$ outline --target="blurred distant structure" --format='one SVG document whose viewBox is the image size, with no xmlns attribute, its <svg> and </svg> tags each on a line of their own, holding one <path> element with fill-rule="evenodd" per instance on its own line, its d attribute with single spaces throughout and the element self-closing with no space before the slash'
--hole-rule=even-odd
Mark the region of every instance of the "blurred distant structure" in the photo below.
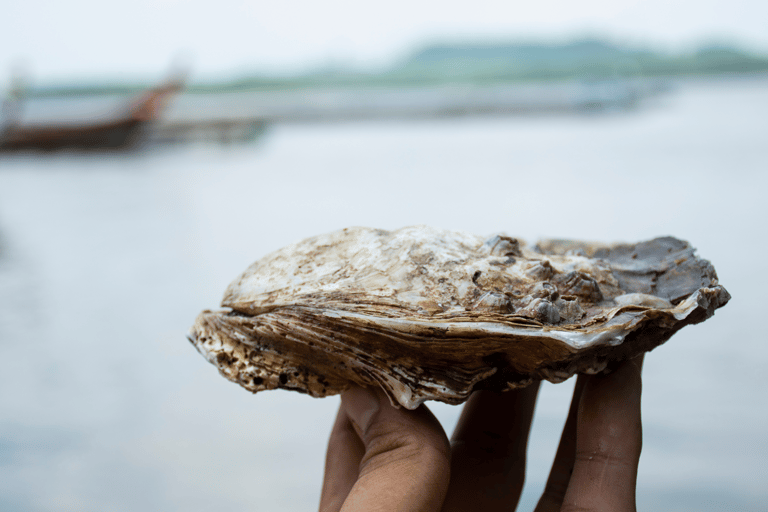
<svg viewBox="0 0 768 512">
<path fill-rule="evenodd" d="M 72 150 L 126 150 L 140 145 L 146 133 L 147 126 L 157 120 L 170 97 L 182 90 L 184 83 L 183 75 L 176 75 L 163 84 L 148 91 L 114 113 L 89 117 L 67 123 L 54 121 L 29 124 L 23 122 L 21 115 L 26 92 L 17 84 L 13 87 L 4 103 L 3 113 L 4 119 L 0 136 L 0 151 L 55 151 L 67 149 Z"/>
<path fill-rule="evenodd" d="M 2 104 L 2 109 L 0 112 L 0 134 L 6 129 L 16 125 L 20 122 L 21 112 L 21 102 L 27 88 L 24 76 L 20 74 L 14 74 L 11 85 L 7 97 Z"/>
</svg>

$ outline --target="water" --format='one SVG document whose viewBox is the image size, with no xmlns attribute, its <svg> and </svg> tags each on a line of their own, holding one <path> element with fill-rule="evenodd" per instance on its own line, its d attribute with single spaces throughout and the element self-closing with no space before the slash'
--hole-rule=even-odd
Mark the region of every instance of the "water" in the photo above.
<svg viewBox="0 0 768 512">
<path fill-rule="evenodd" d="M 422 223 L 483 234 L 504 231 L 530 240 L 541 236 L 630 241 L 670 234 L 690 240 L 715 266 L 734 299 L 708 323 L 687 328 L 646 358 L 643 406 L 645 440 L 637 493 L 640 509 L 681 511 L 764 510 L 768 504 L 767 390 L 763 377 L 768 357 L 762 326 L 762 291 L 768 283 L 759 270 L 766 252 L 764 191 L 768 188 L 768 81 L 689 83 L 654 106 L 626 114 L 575 117 L 471 118 L 443 121 L 277 125 L 255 146 L 182 146 L 126 156 L 0 156 L 0 509 L 9 511 L 310 510 L 317 508 L 325 446 L 339 398 L 317 400 L 284 391 L 252 396 L 225 380 L 183 338 L 199 309 L 216 306 L 227 283 L 258 256 L 304 237 L 354 224 L 391 228 Z M 530 510 L 545 481 L 568 404 L 572 383 L 543 386 L 529 451 L 528 484 L 520 510 Z M 448 429 L 455 423 L 459 409 L 438 403 L 431 406 Z"/>
</svg>

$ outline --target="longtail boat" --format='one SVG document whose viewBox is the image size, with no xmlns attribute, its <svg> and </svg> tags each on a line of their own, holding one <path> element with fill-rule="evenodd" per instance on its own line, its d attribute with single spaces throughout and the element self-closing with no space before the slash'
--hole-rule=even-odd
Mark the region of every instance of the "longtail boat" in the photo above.
<svg viewBox="0 0 768 512">
<path fill-rule="evenodd" d="M 147 92 L 107 119 L 96 122 L 83 121 L 67 124 L 37 124 L 23 125 L 12 119 L 7 121 L 5 127 L 0 130 L 0 151 L 54 151 L 66 149 L 81 150 L 121 150 L 136 147 L 146 134 L 147 125 L 157 119 L 167 101 L 182 88 L 183 80 L 177 77 Z"/>
</svg>

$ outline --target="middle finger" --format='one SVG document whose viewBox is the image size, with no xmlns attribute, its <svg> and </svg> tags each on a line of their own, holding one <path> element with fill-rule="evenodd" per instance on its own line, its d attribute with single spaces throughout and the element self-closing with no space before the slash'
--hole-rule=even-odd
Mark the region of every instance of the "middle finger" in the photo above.
<svg viewBox="0 0 768 512">
<path fill-rule="evenodd" d="M 499 393 L 487 391 L 476 391 L 465 405 L 451 441 L 452 452 L 450 485 L 443 510 L 447 512 L 474 510 L 493 512 L 499 510 L 514 510 L 522 490 L 525 472 L 527 442 L 539 387 L 538 381 L 525 388 Z"/>
</svg>

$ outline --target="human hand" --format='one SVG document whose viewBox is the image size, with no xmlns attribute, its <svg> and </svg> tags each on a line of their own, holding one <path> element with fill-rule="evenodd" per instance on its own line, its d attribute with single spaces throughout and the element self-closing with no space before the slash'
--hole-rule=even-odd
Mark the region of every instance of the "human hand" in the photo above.
<svg viewBox="0 0 768 512">
<path fill-rule="evenodd" d="M 522 491 L 525 472 L 527 442 L 538 390 L 538 383 L 525 388 L 501 393 L 476 391 L 465 405 L 450 443 L 437 420 L 424 405 L 413 411 L 393 408 L 382 390 L 353 388 L 344 393 L 329 442 L 320 507 L 320 512 L 405 511 L 438 512 L 480 511 L 487 512 L 515 510 Z M 635 511 L 635 487 L 642 440 L 640 409 L 642 356 L 620 364 L 609 374 L 578 377 L 570 409 L 548 481 L 534 512 L 571 511 Z"/>
</svg>

